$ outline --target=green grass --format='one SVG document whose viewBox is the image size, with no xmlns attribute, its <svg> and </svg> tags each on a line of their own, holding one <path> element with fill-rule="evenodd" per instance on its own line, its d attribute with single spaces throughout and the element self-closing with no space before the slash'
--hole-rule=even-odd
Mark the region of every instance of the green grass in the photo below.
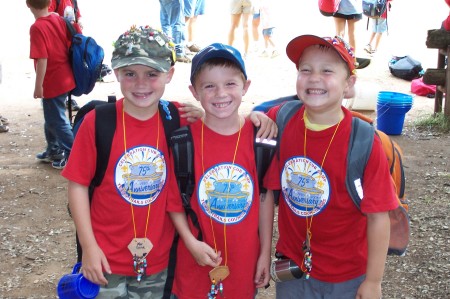
<svg viewBox="0 0 450 299">
<path fill-rule="evenodd" d="M 438 113 L 435 115 L 431 115 L 420 117 L 414 122 L 414 126 L 418 129 L 422 130 L 437 131 L 443 133 L 449 133 L 450 131 L 450 118 L 445 117 L 443 113 Z"/>
</svg>

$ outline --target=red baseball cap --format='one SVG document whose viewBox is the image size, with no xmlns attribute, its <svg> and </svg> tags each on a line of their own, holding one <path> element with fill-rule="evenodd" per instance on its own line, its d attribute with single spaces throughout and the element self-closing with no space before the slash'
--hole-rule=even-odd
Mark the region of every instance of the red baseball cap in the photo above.
<svg viewBox="0 0 450 299">
<path fill-rule="evenodd" d="M 288 43 L 286 50 L 287 55 L 292 62 L 294 62 L 298 70 L 299 60 L 305 49 L 310 46 L 315 45 L 322 45 L 334 49 L 344 61 L 347 65 L 349 69 L 351 74 L 353 74 L 355 69 L 355 56 L 352 47 L 341 38 L 337 36 L 333 38 L 329 37 L 323 37 L 323 38 L 313 35 L 302 35 L 295 38 Z"/>
</svg>

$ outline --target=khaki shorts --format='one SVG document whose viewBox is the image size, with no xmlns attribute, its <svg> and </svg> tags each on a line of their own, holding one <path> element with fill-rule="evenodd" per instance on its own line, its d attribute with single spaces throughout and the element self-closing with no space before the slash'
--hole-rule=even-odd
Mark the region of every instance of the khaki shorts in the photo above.
<svg viewBox="0 0 450 299">
<path fill-rule="evenodd" d="M 251 14 L 252 12 L 252 4 L 251 0 L 231 0 L 230 8 L 231 12 L 231 14 Z"/>
</svg>

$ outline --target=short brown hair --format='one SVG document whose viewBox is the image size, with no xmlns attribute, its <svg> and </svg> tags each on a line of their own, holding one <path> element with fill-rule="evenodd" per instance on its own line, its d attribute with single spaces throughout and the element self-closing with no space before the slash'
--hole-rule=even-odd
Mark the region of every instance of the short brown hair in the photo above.
<svg viewBox="0 0 450 299">
<path fill-rule="evenodd" d="M 26 0 L 26 3 L 31 7 L 37 9 L 44 9 L 50 6 L 51 0 Z"/>
</svg>

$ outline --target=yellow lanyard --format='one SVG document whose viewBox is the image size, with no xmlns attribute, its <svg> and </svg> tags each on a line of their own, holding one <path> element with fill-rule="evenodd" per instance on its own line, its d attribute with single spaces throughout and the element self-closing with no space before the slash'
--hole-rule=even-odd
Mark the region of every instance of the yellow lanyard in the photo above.
<svg viewBox="0 0 450 299">
<path fill-rule="evenodd" d="M 204 159 L 204 121 L 202 121 L 201 134 L 201 153 L 202 171 L 203 175 L 205 172 Z M 224 240 L 225 262 L 225 267 L 227 264 L 227 256 L 228 254 L 227 249 L 226 226 L 226 214 L 229 195 L 227 195 L 227 199 L 225 208 L 224 227 Z M 213 236 L 214 248 L 216 253 L 218 252 L 217 247 L 216 239 L 213 226 L 212 217 L 211 202 L 212 201 L 208 200 L 210 217 L 210 222 Z M 234 166 L 237 153 L 238 147 L 240 140 L 242 125 L 241 127 L 240 119 L 239 122 L 239 129 L 238 136 L 234 153 L 232 162 L 232 166 Z M 233 175 L 234 167 L 232 167 L 232 172 L 231 170 L 230 179 Z M 229 184 L 230 187 L 230 181 L 228 184 Z"/>
<path fill-rule="evenodd" d="M 309 216 L 311 217 L 306 216 L 306 236 L 305 241 L 308 246 L 311 244 L 312 232 L 311 233 L 312 222 L 314 215 Z M 319 179 L 321 178 L 323 166 L 329 150 L 332 143 L 340 125 L 342 118 L 341 118 L 338 123 L 332 136 L 325 153 L 320 166 Z M 307 132 L 306 121 L 304 125 L 305 126 L 304 131 L 304 156 L 306 159 L 307 155 L 306 151 L 307 137 Z M 305 120 L 307 117 L 305 112 L 304 111 L 303 119 Z"/>
<path fill-rule="evenodd" d="M 127 153 L 126 129 L 125 120 L 125 106 L 124 108 L 125 103 L 123 103 L 122 112 L 122 120 L 124 140 L 124 151 L 125 161 L 126 161 L 128 156 Z M 134 234 L 134 238 L 137 238 L 137 233 L 135 219 L 133 204 L 131 198 L 131 192 L 129 188 L 128 189 L 128 195 L 130 203 L 132 218 Z M 159 140 L 160 128 L 159 113 L 157 110 L 157 135 L 156 148 L 158 151 L 159 147 Z M 148 226 L 150 214 L 151 206 L 151 202 L 149 202 L 146 223 L 145 232 L 144 237 L 147 237 Z"/>
</svg>

